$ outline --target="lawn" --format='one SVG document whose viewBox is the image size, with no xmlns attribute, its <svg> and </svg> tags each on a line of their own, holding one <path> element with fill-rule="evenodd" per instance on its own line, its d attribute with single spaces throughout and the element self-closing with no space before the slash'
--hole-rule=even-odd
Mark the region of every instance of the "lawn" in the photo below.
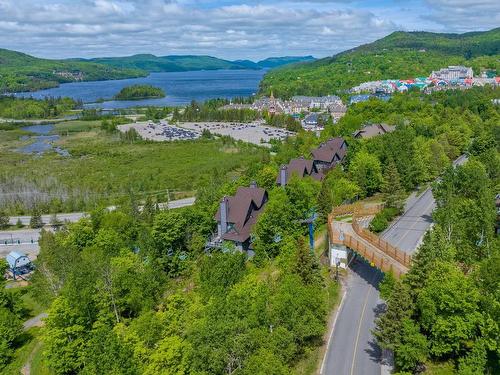
<svg viewBox="0 0 500 375">
<path fill-rule="evenodd" d="M 71 157 L 62 157 L 52 152 L 39 156 L 25 155 L 13 151 L 24 142 L 18 140 L 20 134 L 18 130 L 0 131 L 0 192 L 11 199 L 4 200 L 8 213 L 27 213 L 32 202 L 43 202 L 41 206 L 43 211 L 76 211 L 93 207 L 97 204 L 115 204 L 128 197 L 131 190 L 135 194 L 159 192 L 158 199 L 166 199 L 166 190 L 175 193 L 170 197 L 192 195 L 201 179 L 217 171 L 228 179 L 239 173 L 248 166 L 259 161 L 268 151 L 256 146 L 224 140 L 211 140 L 201 139 L 193 141 L 158 142 L 123 142 L 118 134 L 108 134 L 98 128 L 98 121 L 71 121 L 56 125 L 56 131 L 67 135 L 62 136 L 57 145 L 69 151 Z"/>
</svg>

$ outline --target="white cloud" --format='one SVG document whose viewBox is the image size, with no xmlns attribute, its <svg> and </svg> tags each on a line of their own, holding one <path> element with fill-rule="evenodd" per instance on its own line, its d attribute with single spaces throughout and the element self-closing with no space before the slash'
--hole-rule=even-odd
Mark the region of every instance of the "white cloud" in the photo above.
<svg viewBox="0 0 500 375">
<path fill-rule="evenodd" d="M 26 0 L 0 0 L 0 47 L 23 51 L 44 57 L 109 56 L 125 55 L 137 53 L 172 54 L 208 54 L 226 58 L 263 58 L 271 55 L 308 54 L 326 56 L 379 38 L 395 30 L 406 28 L 409 11 L 405 13 L 405 17 L 398 17 L 398 6 L 392 7 L 390 14 L 379 7 L 370 7 L 367 1 L 280 0 L 271 2 L 256 0 L 241 1 L 233 0 L 59 0 L 32 1 Z M 421 17 L 427 17 L 426 25 L 432 24 L 437 29 L 441 28 L 455 30 L 449 23 L 457 23 L 456 29 L 461 31 L 466 16 L 461 8 L 481 20 L 486 12 L 490 22 L 497 22 L 500 12 L 495 12 L 496 2 L 485 0 L 474 1 L 470 0 L 436 0 L 427 5 L 426 11 L 414 14 L 413 24 Z M 469 18 L 469 31 L 479 25 Z"/>
</svg>

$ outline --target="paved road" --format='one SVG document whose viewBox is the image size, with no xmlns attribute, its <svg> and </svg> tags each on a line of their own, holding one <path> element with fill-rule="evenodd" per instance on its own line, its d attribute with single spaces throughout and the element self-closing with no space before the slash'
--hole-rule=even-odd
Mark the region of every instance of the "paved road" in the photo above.
<svg viewBox="0 0 500 375">
<path fill-rule="evenodd" d="M 432 213 L 436 206 L 431 188 L 427 188 L 421 195 L 417 197 L 413 195 L 408 199 L 404 214 L 400 217 L 380 236 L 392 245 L 410 254 L 414 252 L 420 244 L 425 234 L 432 224 Z M 453 166 L 462 165 L 467 161 L 467 156 L 462 155 L 453 162 Z"/>
<path fill-rule="evenodd" d="M 375 325 L 374 321 L 377 313 L 382 305 L 377 287 L 382 278 L 382 273 L 361 260 L 355 260 L 352 264 L 346 282 L 346 293 L 334 327 L 322 369 L 321 375 L 372 375 L 381 374 L 380 351 L 371 332 Z"/>
<path fill-rule="evenodd" d="M 371 375 L 388 374 L 391 366 L 386 363 L 382 363 L 380 350 L 376 344 L 371 332 L 374 327 L 375 317 L 382 307 L 383 302 L 379 297 L 378 284 L 382 278 L 381 272 L 362 261 L 358 261 L 351 264 L 346 283 L 346 292 L 342 306 L 339 311 L 322 367 L 321 375 Z M 381 236 L 392 244 L 410 253 L 414 252 L 426 231 L 432 225 L 431 214 L 435 206 L 432 191 L 428 189 L 418 197 L 414 195 L 408 199 L 404 214 Z M 461 156 L 452 165 L 463 165 L 467 160 L 467 156 Z"/>
<path fill-rule="evenodd" d="M 15 230 L 0 231 L 0 258 L 5 258 L 10 251 L 15 250 L 23 252 L 32 260 L 36 259 L 39 251 L 38 240 L 40 236 L 40 229 L 21 229 Z M 195 201 L 195 198 L 184 198 L 186 199 L 175 200 L 168 203 L 159 203 L 159 209 L 174 209 L 193 205 Z M 57 214 L 57 218 L 62 221 L 76 222 L 87 215 L 84 213 L 66 213 L 64 214 Z M 30 216 L 17 216 L 10 218 L 10 222 L 15 224 L 19 218 L 25 225 L 29 225 Z M 42 215 L 42 221 L 48 224 L 50 221 L 51 215 Z M 107 209 L 112 210 L 116 209 L 116 207 L 112 206 Z M 45 230 L 52 230 L 49 225 Z"/>
<path fill-rule="evenodd" d="M 195 201 L 194 197 L 170 201 L 169 203 L 159 203 L 158 205 L 160 209 L 166 209 L 167 207 L 170 209 L 174 209 L 193 205 Z M 61 213 L 57 214 L 58 220 L 63 221 L 75 222 L 86 216 L 87 214 L 83 212 L 75 212 L 73 213 Z M 10 225 L 15 225 L 19 219 L 25 225 L 29 225 L 31 216 L 13 216 L 9 218 Z M 52 215 L 42 215 L 42 221 L 49 225 Z M 107 209 L 111 211 L 116 209 L 116 206 L 111 206 Z"/>
<path fill-rule="evenodd" d="M 426 232 L 432 224 L 432 212 L 436 206 L 431 189 L 428 189 L 418 197 L 403 215 L 399 218 L 380 236 L 392 245 L 408 253 L 413 253 L 417 248 Z"/>
</svg>

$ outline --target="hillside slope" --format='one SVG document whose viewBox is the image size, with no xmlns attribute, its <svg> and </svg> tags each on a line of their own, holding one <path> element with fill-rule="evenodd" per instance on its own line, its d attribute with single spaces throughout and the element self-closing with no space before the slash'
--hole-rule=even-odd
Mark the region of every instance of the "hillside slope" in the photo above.
<svg viewBox="0 0 500 375">
<path fill-rule="evenodd" d="M 61 83 L 79 81 L 85 81 L 115 79 L 119 79 L 142 76 L 146 76 L 146 72 L 135 69 L 120 69 L 90 62 L 65 60 L 53 60 L 38 58 L 19 52 L 4 49 L 0 49 L 0 93 L 27 91 L 33 91 L 57 86 Z"/>
<path fill-rule="evenodd" d="M 460 34 L 441 34 L 425 32 L 395 32 L 386 37 L 376 41 L 338 54 L 334 56 L 307 63 L 294 65 L 269 72 L 261 83 L 261 93 L 268 94 L 272 91 L 277 95 L 285 97 L 298 94 L 311 95 L 321 95 L 334 93 L 351 87 L 363 82 L 380 79 L 411 78 L 419 76 L 428 76 L 431 71 L 448 65 L 465 64 L 473 67 L 477 74 L 481 68 L 495 69 L 500 73 L 500 27 L 489 31 Z"/>
<path fill-rule="evenodd" d="M 254 69 L 273 68 L 298 62 L 315 60 L 312 56 L 295 56 L 277 57 L 269 58 L 256 62 L 249 60 L 237 60 L 233 61 L 221 59 L 212 56 L 194 55 L 180 55 L 158 56 L 147 54 L 142 54 L 133 56 L 119 57 L 97 58 L 86 60 L 79 60 L 103 64 L 117 68 L 122 68 L 141 69 L 150 72 L 171 72 L 182 71 L 205 70 L 232 69 Z"/>
</svg>

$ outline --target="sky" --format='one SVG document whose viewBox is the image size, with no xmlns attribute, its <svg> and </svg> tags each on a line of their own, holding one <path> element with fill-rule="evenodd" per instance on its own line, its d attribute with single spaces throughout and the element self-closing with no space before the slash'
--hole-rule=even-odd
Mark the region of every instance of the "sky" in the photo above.
<svg viewBox="0 0 500 375">
<path fill-rule="evenodd" d="M 40 57 L 52 58 L 122 56 L 140 53 L 151 53 L 159 56 L 173 54 L 204 54 L 227 59 L 248 59 L 257 60 L 272 56 L 309 55 L 324 57 L 380 38 L 396 30 L 447 32 L 457 33 L 491 29 L 500 26 L 500 0 L 288 0 L 261 1 L 257 0 L 47 0 L 0 0 L 0 47 L 24 52 Z"/>
</svg>

